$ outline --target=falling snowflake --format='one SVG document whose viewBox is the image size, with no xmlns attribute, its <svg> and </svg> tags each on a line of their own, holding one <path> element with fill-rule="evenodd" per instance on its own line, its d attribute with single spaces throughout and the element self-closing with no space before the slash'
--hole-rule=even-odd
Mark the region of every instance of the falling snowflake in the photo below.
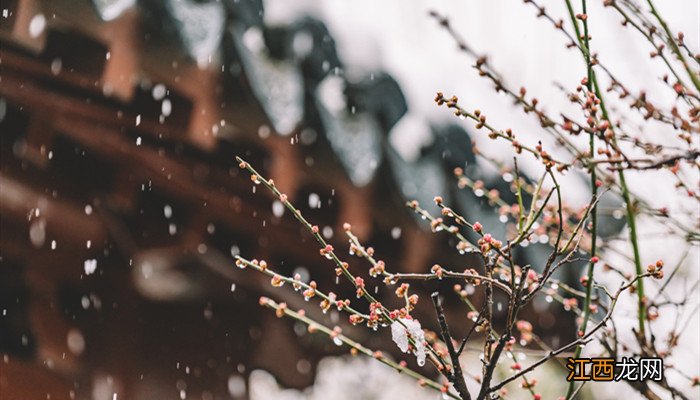
<svg viewBox="0 0 700 400">
<path fill-rule="evenodd" d="M 87 276 L 92 274 L 96 271 L 97 265 L 97 260 L 95 259 L 86 259 L 84 263 L 84 270 Z"/>
</svg>

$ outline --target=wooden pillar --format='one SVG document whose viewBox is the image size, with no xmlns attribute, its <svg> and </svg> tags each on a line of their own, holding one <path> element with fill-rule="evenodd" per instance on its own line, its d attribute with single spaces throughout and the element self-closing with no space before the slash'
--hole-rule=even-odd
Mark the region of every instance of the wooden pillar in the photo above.
<svg viewBox="0 0 700 400">
<path fill-rule="evenodd" d="M 12 27 L 12 36 L 14 40 L 30 48 L 38 53 L 42 50 L 45 43 L 46 33 L 46 28 L 49 22 L 47 17 L 43 15 L 41 5 L 39 0 L 19 0 L 14 11 L 14 23 Z"/>
<path fill-rule="evenodd" d="M 417 227 L 406 228 L 403 235 L 404 239 L 404 244 L 403 254 L 401 258 L 401 264 L 404 268 L 401 272 L 414 273 L 423 273 L 429 270 L 430 266 L 430 257 L 434 254 L 437 239 L 435 234 L 421 230 Z"/>
<path fill-rule="evenodd" d="M 134 93 L 135 78 L 139 74 L 140 40 L 140 16 L 135 8 L 126 11 L 119 17 L 113 21 L 107 22 L 102 31 L 102 39 L 108 43 L 109 50 L 107 64 L 101 79 L 101 83 L 104 93 L 124 101 L 129 101 Z"/>
<path fill-rule="evenodd" d="M 274 181 L 279 190 L 287 195 L 290 201 L 294 201 L 296 192 L 299 188 L 301 180 L 301 173 L 304 166 L 297 145 L 290 144 L 290 137 L 284 137 L 277 135 L 272 135 L 264 142 L 271 156 L 270 176 Z"/>
<path fill-rule="evenodd" d="M 221 108 L 219 104 L 220 80 L 220 71 L 211 67 L 207 68 L 201 68 L 193 64 L 187 71 L 185 80 L 190 83 L 194 83 L 194 87 L 190 87 L 187 93 L 193 104 L 192 113 L 188 130 L 188 138 L 190 142 L 203 149 L 210 150 L 216 147 L 218 126 L 221 120 Z"/>
<path fill-rule="evenodd" d="M 373 203 L 373 184 L 367 185 L 361 188 L 356 187 L 350 183 L 346 178 L 338 182 L 337 189 L 341 198 L 341 208 L 338 222 L 341 225 L 346 222 L 351 223 L 353 232 L 362 241 L 366 240 L 370 237 L 373 227 L 372 217 Z"/>
</svg>

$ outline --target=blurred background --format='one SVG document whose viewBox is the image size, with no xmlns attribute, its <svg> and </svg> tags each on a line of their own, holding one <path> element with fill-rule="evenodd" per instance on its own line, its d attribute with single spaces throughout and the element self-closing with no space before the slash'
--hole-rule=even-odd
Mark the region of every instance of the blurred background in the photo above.
<svg viewBox="0 0 700 400">
<path fill-rule="evenodd" d="M 554 148 L 553 139 L 539 134 L 537 121 L 517 111 L 508 98 L 498 94 L 469 66 L 474 63 L 427 13 L 433 9 L 445 14 L 478 54 L 485 54 L 513 87 L 525 86 L 554 115 L 571 107 L 556 83 L 572 89 L 584 75 L 579 54 L 566 48 L 566 40 L 522 2 L 465 0 L 461 2 L 186 0 L 5 0 L 0 7 L 0 316 L 0 398 L 5 399 L 381 399 L 438 397 L 371 360 L 347 357 L 347 350 L 257 306 L 260 295 L 287 302 L 294 309 L 308 305 L 291 290 L 272 288 L 265 276 L 235 268 L 232 257 L 264 258 L 280 273 L 311 279 L 343 296 L 353 296 L 352 287 L 336 286 L 334 270 L 319 257 L 314 241 L 270 194 L 253 186 L 234 158 L 240 155 L 277 184 L 338 250 L 348 246 L 341 227 L 346 220 L 394 271 L 423 272 L 435 263 L 466 266 L 474 261 L 454 251 L 454 243 L 434 233 L 403 204 L 414 198 L 431 211 L 432 198 L 439 194 L 468 218 L 494 227 L 494 234 L 503 238 L 505 226 L 483 192 L 458 190 L 450 172 L 460 166 L 470 178 L 499 189 L 508 203 L 512 176 L 473 154 L 472 140 L 491 158 L 511 163 L 510 147 L 471 132 L 470 126 L 434 104 L 435 91 L 458 95 L 467 108 L 479 108 L 501 127 L 512 127 L 522 138 Z M 662 64 L 648 58 L 648 44 L 619 24 L 619 17 L 592 1 L 590 13 L 594 47 L 632 89 L 644 89 L 662 104 L 675 98 L 660 82 Z M 571 340 L 575 327 L 571 315 L 545 297 L 523 312 L 544 342 L 553 347 Z M 662 170 L 652 185 L 632 173 L 629 184 L 654 206 L 682 210 L 680 217 L 695 225 L 698 203 L 678 196 Z M 694 0 L 658 4 L 671 26 L 683 31 L 690 49 L 700 48 L 700 6 Z M 681 261 L 685 244 L 657 233 L 663 229 L 648 220 L 641 225 L 643 259 Z M 325 316 L 315 305 L 307 313 L 330 325 L 341 324 L 348 336 L 400 358 L 389 335 L 346 326 L 346 317 L 332 312 Z M 693 312 L 683 341 L 685 352 L 672 360 L 692 373 L 698 372 L 698 317 Z M 590 197 L 584 177 L 571 172 L 563 178 L 568 203 L 582 206 Z M 535 239 L 518 252 L 518 264 L 542 265 L 548 254 L 546 240 Z M 612 239 L 625 232 L 622 212 L 604 216 L 603 235 Z M 564 387 L 564 369 L 554 364 L 540 378 L 551 379 L 551 394 Z M 610 384 L 583 395 L 615 399 L 627 386 Z M 524 156 L 518 164 L 527 175 L 538 176 L 541 166 Z M 447 299 L 448 317 L 458 319 L 467 315 L 455 299 Z M 431 305 L 423 301 L 415 313 L 433 329 Z M 425 295 L 435 289 L 451 290 L 451 283 L 430 282 L 417 289 Z M 564 18 L 563 2 L 545 1 L 548 11 Z M 697 246 L 681 262 L 698 267 Z M 697 282 L 698 268 L 686 268 L 685 282 Z M 579 273 L 571 270 L 559 277 L 575 286 Z M 382 286 L 376 292 L 390 303 L 393 290 Z M 611 195 L 605 200 L 611 209 L 621 208 L 620 200 Z M 651 128 L 644 137 L 662 139 L 665 132 Z M 348 260 L 357 271 L 368 267 L 357 260 Z M 524 359 L 540 355 L 535 350 L 518 353 Z M 621 254 L 628 251 L 623 240 L 617 242 Z M 468 354 L 477 362 L 479 349 Z"/>
</svg>

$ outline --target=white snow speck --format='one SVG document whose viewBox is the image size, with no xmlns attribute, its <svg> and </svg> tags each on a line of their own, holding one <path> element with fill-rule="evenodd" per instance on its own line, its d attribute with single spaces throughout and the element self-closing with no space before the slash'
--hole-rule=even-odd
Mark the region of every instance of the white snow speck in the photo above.
<svg viewBox="0 0 700 400">
<path fill-rule="evenodd" d="M 234 245 L 232 245 L 230 249 L 230 252 L 233 257 L 235 257 L 239 255 L 240 254 L 240 250 L 238 246 Z"/>
<path fill-rule="evenodd" d="M 166 117 L 170 116 L 170 115 L 172 111 L 172 104 L 170 100 L 166 98 L 162 102 L 161 107 L 161 111 L 162 115 Z"/>
<path fill-rule="evenodd" d="M 87 276 L 92 274 L 96 271 L 97 265 L 97 260 L 95 259 L 86 259 L 84 263 L 84 270 Z"/>
<path fill-rule="evenodd" d="M 310 208 L 320 208 L 321 206 L 321 200 L 319 195 L 315 193 L 311 193 L 308 198 L 308 204 Z"/>
<path fill-rule="evenodd" d="M 152 91 L 152 95 L 155 101 L 156 100 L 162 100 L 165 96 L 167 92 L 165 85 L 161 84 L 157 84 L 153 87 Z"/>
<path fill-rule="evenodd" d="M 272 211 L 274 216 L 277 217 L 281 217 L 284 213 L 285 207 L 283 203 L 277 200 L 275 200 L 272 205 Z"/>
<path fill-rule="evenodd" d="M 245 395 L 246 389 L 246 383 L 244 378 L 238 375 L 231 375 L 228 379 L 227 384 L 228 390 L 230 394 L 234 397 L 241 397 Z"/>
<path fill-rule="evenodd" d="M 42 14 L 36 14 L 31 20 L 29 26 L 29 33 L 32 38 L 36 38 L 42 34 L 45 29 L 46 25 L 46 17 Z"/>
<path fill-rule="evenodd" d="M 332 227 L 329 226 L 325 226 L 322 231 L 323 237 L 326 239 L 331 239 L 333 236 L 333 232 L 334 234 Z"/>
</svg>

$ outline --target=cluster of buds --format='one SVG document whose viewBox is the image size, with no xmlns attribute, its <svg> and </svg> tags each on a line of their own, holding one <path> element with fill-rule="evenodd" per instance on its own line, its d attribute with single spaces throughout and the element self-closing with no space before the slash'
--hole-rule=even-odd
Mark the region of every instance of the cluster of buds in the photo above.
<svg viewBox="0 0 700 400">
<path fill-rule="evenodd" d="M 384 278 L 383 283 L 386 285 L 394 285 L 396 284 L 398 280 L 397 279 L 394 275 L 389 274 Z"/>
<path fill-rule="evenodd" d="M 438 264 L 434 264 L 431 268 L 431 272 L 439 278 L 437 279 L 442 279 L 444 272 L 443 268 Z"/>
<path fill-rule="evenodd" d="M 396 289 L 395 293 L 397 297 L 402 298 L 407 294 L 409 288 L 409 284 L 407 283 L 403 283 Z"/>
<path fill-rule="evenodd" d="M 286 309 L 287 309 L 287 304 L 283 302 L 281 303 L 279 303 L 277 309 L 276 307 L 275 313 L 278 318 L 280 318 L 284 317 Z M 262 297 L 261 299 L 261 305 L 262 303 Z"/>
<path fill-rule="evenodd" d="M 523 149 L 522 144 L 521 144 L 515 139 L 514 138 L 511 142 L 512 145 L 516 154 L 521 154 Z"/>
<path fill-rule="evenodd" d="M 354 282 L 356 287 L 356 294 L 357 298 L 359 298 L 363 296 L 365 290 L 365 286 L 364 279 L 358 276 L 354 278 Z"/>
<path fill-rule="evenodd" d="M 347 270 L 349 268 L 349 264 L 348 263 L 343 261 L 342 263 L 341 261 L 342 268 L 340 267 L 336 267 L 335 270 L 336 276 L 341 276 L 343 273 L 343 269 Z"/>
<path fill-rule="evenodd" d="M 345 308 L 349 308 L 351 303 L 350 300 L 346 299 L 344 300 L 336 300 L 335 303 L 336 307 L 338 311 L 342 311 Z"/>
<path fill-rule="evenodd" d="M 389 317 L 391 320 L 402 319 L 412 319 L 411 315 L 410 317 L 409 311 L 405 308 L 401 308 L 399 309 L 393 310 L 389 312 Z"/>
<path fill-rule="evenodd" d="M 298 273 L 297 272 L 294 276 L 294 280 L 292 284 L 293 287 L 295 291 L 298 291 L 302 289 L 302 278 L 300 274 Z"/>
<path fill-rule="evenodd" d="M 332 254 L 334 250 L 333 246 L 329 244 L 328 243 L 325 247 L 320 249 L 319 252 L 321 255 L 326 257 L 327 258 L 332 258 Z"/>
<path fill-rule="evenodd" d="M 472 268 L 469 268 L 464 270 L 464 274 L 467 275 L 475 276 L 479 276 L 479 272 Z M 474 285 L 478 285 L 477 286 L 481 284 L 481 280 L 477 278 L 471 278 L 469 279 Z"/>
<path fill-rule="evenodd" d="M 486 126 L 486 119 L 485 115 L 483 115 L 479 109 L 475 109 L 473 113 L 477 117 L 479 122 L 475 125 L 476 130 L 477 129 L 481 129 Z M 498 134 L 495 132 L 490 132 L 489 137 L 493 139 L 497 138 Z"/>
<path fill-rule="evenodd" d="M 329 292 L 327 296 L 329 298 L 321 300 L 320 306 L 324 315 L 329 310 L 332 305 L 332 304 L 336 302 L 336 297 L 335 293 L 331 292 Z"/>
<path fill-rule="evenodd" d="M 381 260 L 378 260 L 369 270 L 369 275 L 372 277 L 376 277 L 384 274 L 385 270 L 385 262 Z"/>
<path fill-rule="evenodd" d="M 578 307 L 578 300 L 575 298 L 565 298 L 567 299 L 563 299 L 562 303 L 565 310 L 568 311 Z"/>
<path fill-rule="evenodd" d="M 571 120 L 565 117 L 564 116 L 564 121 L 561 125 L 562 129 L 574 135 L 578 135 L 581 131 L 580 126 L 577 125 L 579 124 L 574 124 Z M 571 95 L 573 96 L 571 100 L 575 102 L 579 100 L 578 99 L 575 95 Z"/>
<path fill-rule="evenodd" d="M 309 288 L 306 289 L 303 293 L 304 299 L 308 301 L 309 300 L 313 297 L 315 296 L 316 292 L 317 285 L 315 281 L 311 281 L 309 284 Z"/>
<path fill-rule="evenodd" d="M 504 350 L 509 352 L 512 351 L 516 342 L 515 338 L 511 336 L 509 340 L 507 341 L 505 345 Z"/>
<path fill-rule="evenodd" d="M 655 264 L 651 264 L 647 266 L 647 272 L 651 274 L 654 278 L 658 279 L 662 279 L 664 275 L 663 271 L 664 263 L 662 260 L 658 260 Z"/>
<path fill-rule="evenodd" d="M 443 219 L 441 218 L 436 218 L 431 221 L 430 225 L 433 232 L 436 232 L 442 229 L 443 221 Z"/>
<path fill-rule="evenodd" d="M 528 285 L 532 285 L 537 283 L 539 281 L 539 277 L 537 273 L 537 272 L 532 269 L 528 269 L 527 272 L 526 277 L 526 281 Z"/>
<path fill-rule="evenodd" d="M 441 211 L 442 215 L 444 216 L 451 217 L 455 217 L 455 213 L 454 212 L 451 208 L 447 207 L 443 207 Z"/>
<path fill-rule="evenodd" d="M 452 108 L 457 106 L 458 100 L 457 96 L 453 96 L 449 99 L 445 98 L 443 93 L 441 92 L 437 92 L 434 101 L 438 104 L 436 105 L 440 106 L 444 104 L 448 106 L 446 107 Z"/>
<path fill-rule="evenodd" d="M 368 327 L 376 327 L 381 319 L 382 318 L 383 306 L 380 302 L 372 302 L 369 307 L 370 309 L 369 318 L 367 322 Z"/>
<path fill-rule="evenodd" d="M 282 287 L 284 284 L 285 283 L 282 277 L 283 276 L 277 275 L 279 274 L 274 274 L 272 277 L 270 282 L 273 287 Z"/>
<path fill-rule="evenodd" d="M 342 332 L 342 328 L 338 327 L 340 326 L 335 326 L 329 334 L 329 336 L 330 338 L 335 340 L 340 336 Z"/>
<path fill-rule="evenodd" d="M 459 241 L 456 246 L 456 248 L 460 254 L 463 254 L 470 249 L 470 245 L 468 242 L 464 241 Z"/>
<path fill-rule="evenodd" d="M 519 320 L 516 324 L 516 329 L 519 331 L 521 344 L 525 345 L 526 344 L 531 342 L 533 338 L 533 327 L 531 323 L 527 321 L 523 320 Z"/>
<path fill-rule="evenodd" d="M 536 149 L 538 153 L 537 153 L 542 160 L 543 164 L 548 167 L 552 167 L 554 164 L 554 162 L 550 154 L 545 150 L 544 150 L 541 142 L 538 142 L 537 146 L 534 148 Z"/>
<path fill-rule="evenodd" d="M 655 307 L 648 307 L 646 311 L 646 319 L 649 321 L 653 321 L 657 319 L 659 315 L 658 309 Z"/>
<path fill-rule="evenodd" d="M 483 235 L 483 237 L 479 239 L 478 243 L 483 254 L 487 254 L 492 248 L 500 249 L 502 245 L 502 242 L 493 238 L 492 235 L 487 233 Z"/>
</svg>

